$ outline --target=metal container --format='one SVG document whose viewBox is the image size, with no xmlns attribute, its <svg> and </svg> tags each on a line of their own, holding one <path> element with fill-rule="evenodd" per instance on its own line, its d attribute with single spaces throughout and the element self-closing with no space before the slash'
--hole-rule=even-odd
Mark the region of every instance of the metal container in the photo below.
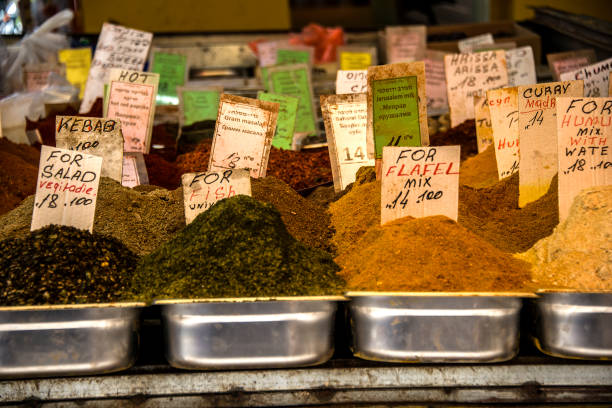
<svg viewBox="0 0 612 408">
<path fill-rule="evenodd" d="M 517 354 L 519 343 L 519 318 L 522 301 L 518 296 L 472 296 L 460 294 L 391 294 L 361 293 L 357 292 L 346 294 L 351 298 L 349 308 L 352 336 L 352 348 L 355 356 L 365 359 L 390 362 L 496 362 L 509 360 Z"/>
<path fill-rule="evenodd" d="M 128 303 L 121 304 L 53 306 L 13 307 L 0 308 L 0 378 L 59 376 L 107 373 L 125 369 L 131 366 L 135 361 L 139 342 L 139 317 L 141 308 L 144 304 Z"/>
<path fill-rule="evenodd" d="M 612 293 L 599 293 L 553 292 L 539 294 L 539 298 L 534 300 L 534 341 L 536 345 L 542 352 L 557 357 L 591 359 L 612 359 Z"/>
<path fill-rule="evenodd" d="M 279 300 L 263 300 L 245 299 L 196 301 L 189 303 L 178 301 L 158 301 L 161 309 L 167 360 L 173 367 L 191 369 L 216 369 L 290 367 L 318 365 L 327 361 L 334 352 L 333 329 L 338 298 L 327 297 L 323 298 L 314 297 L 310 298 L 283 298 Z"/>
</svg>

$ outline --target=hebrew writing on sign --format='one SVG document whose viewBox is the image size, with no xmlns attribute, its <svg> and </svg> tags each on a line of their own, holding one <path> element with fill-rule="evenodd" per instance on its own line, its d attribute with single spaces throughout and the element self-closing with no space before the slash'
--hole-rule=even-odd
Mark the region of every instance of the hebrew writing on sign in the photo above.
<svg viewBox="0 0 612 408">
<path fill-rule="evenodd" d="M 321 95 L 321 107 L 325 126 L 335 191 L 338 192 L 345 189 L 350 183 L 354 182 L 357 170 L 363 166 L 374 166 L 374 160 L 368 158 L 366 139 L 367 109 L 366 94 L 352 94 L 350 95 Z"/>
<path fill-rule="evenodd" d="M 460 152 L 460 146 L 414 147 L 410 148 L 385 146 L 383 150 L 381 196 L 381 225 L 399 218 L 410 216 L 418 218 L 436 215 L 444 215 L 456 221 L 458 216 L 458 195 Z"/>
<path fill-rule="evenodd" d="M 508 78 L 506 65 L 505 52 L 500 50 L 467 54 L 450 54 L 445 56 L 445 70 L 447 85 L 448 100 L 450 108 L 451 126 L 455 127 L 467 120 L 474 118 L 474 111 L 473 96 L 491 89 L 507 86 Z"/>
<path fill-rule="evenodd" d="M 367 128 L 368 158 L 382 159 L 382 146 L 420 146 L 429 144 L 425 87 L 425 67 L 423 62 L 413 62 L 411 63 L 401 63 L 378 66 L 368 68 L 368 90 L 367 94 L 368 112 Z"/>
<path fill-rule="evenodd" d="M 108 93 L 104 105 L 105 117 L 117 119 L 121 121 L 124 140 L 124 152 L 134 152 L 149 153 L 155 109 L 155 101 L 159 79 L 159 74 L 118 69 L 111 69 L 109 77 Z"/>
<path fill-rule="evenodd" d="M 443 51 L 430 50 L 426 50 L 425 59 L 425 72 L 426 84 L 427 106 L 427 115 L 432 116 L 441 115 L 449 111 L 448 101 L 444 63 L 444 56 L 448 53 Z"/>
<path fill-rule="evenodd" d="M 527 46 L 508 50 L 506 52 L 506 56 L 508 75 L 508 86 L 528 85 L 537 83 L 535 64 L 533 53 L 531 46 Z"/>
<path fill-rule="evenodd" d="M 78 151 L 62 149 L 55 147 L 43 145 L 41 149 L 39 168 L 31 225 L 31 232 L 52 224 L 70 226 L 92 232 L 102 163 L 103 158 Z"/>
<path fill-rule="evenodd" d="M 290 150 L 293 146 L 293 138 L 297 113 L 298 99 L 290 96 L 260 92 L 258 94 L 258 99 L 264 101 L 278 103 L 279 105 L 279 110 L 277 119 L 276 130 L 272 142 L 272 146 L 282 149 Z"/>
<path fill-rule="evenodd" d="M 559 216 L 560 223 L 566 219 L 574 199 L 583 189 L 596 186 L 612 185 L 612 163 L 610 146 L 612 137 L 612 98 L 581 98 L 561 97 L 556 100 L 558 150 Z"/>
<path fill-rule="evenodd" d="M 117 68 L 138 71 L 143 71 L 152 39 L 154 34 L 104 22 L 100 33 L 88 77 L 79 112 L 84 113 L 88 112 L 97 98 L 103 98 L 104 88 L 110 69 Z"/>
<path fill-rule="evenodd" d="M 427 37 L 425 25 L 412 25 L 408 26 L 387 26 L 385 30 L 387 63 L 411 62 L 423 60 L 425 56 L 426 42 Z"/>
<path fill-rule="evenodd" d="M 230 169 L 249 169 L 252 178 L 265 177 L 271 144 L 275 131 L 279 107 L 279 104 L 255 99 L 223 94 L 220 100 L 219 111 L 212 144 L 209 165 L 209 171 L 220 171 Z"/>
<path fill-rule="evenodd" d="M 471 37 L 470 37 L 457 41 L 458 48 L 461 53 L 471 53 L 475 46 L 483 45 L 487 45 L 494 44 L 494 39 L 492 33 L 487 33 Z"/>
<path fill-rule="evenodd" d="M 119 182 L 122 180 L 123 154 L 123 150 L 124 140 L 121 129 L 121 124 L 119 120 L 94 117 L 63 116 L 57 115 L 56 119 L 55 138 L 57 147 L 64 149 L 79 151 L 104 158 L 100 175 L 104 177 L 109 177 Z"/>
<path fill-rule="evenodd" d="M 518 87 L 519 127 L 519 142 L 520 146 L 519 155 L 519 207 L 523 207 L 545 195 L 555 174 L 557 174 L 557 138 L 556 97 L 579 97 L 583 95 L 583 81 L 568 81 L 528 85 Z"/>
<path fill-rule="evenodd" d="M 159 49 L 152 52 L 150 71 L 159 74 L 159 82 L 158 91 L 156 99 L 156 103 L 160 105 L 166 105 L 170 104 L 175 105 L 179 104 L 177 92 L 177 87 L 183 86 L 187 82 L 188 75 L 187 56 L 177 53 L 165 52 Z"/>
</svg>

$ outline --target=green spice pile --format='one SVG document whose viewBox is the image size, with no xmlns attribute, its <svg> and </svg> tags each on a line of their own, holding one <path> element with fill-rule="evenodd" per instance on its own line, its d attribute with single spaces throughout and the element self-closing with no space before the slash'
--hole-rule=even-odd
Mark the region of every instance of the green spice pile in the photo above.
<svg viewBox="0 0 612 408">
<path fill-rule="evenodd" d="M 137 258 L 133 253 L 117 240 L 69 227 L 49 226 L 33 232 L 23 239 L 0 241 L 0 305 L 6 306 L 114 302 L 122 299 L 127 285 L 137 263 Z"/>
<path fill-rule="evenodd" d="M 159 188 L 149 192 L 140 191 L 124 187 L 114 180 L 104 177 L 100 181 L 94 224 L 94 232 L 116 238 L 138 255 L 145 255 L 156 249 L 185 226 L 182 189 L 171 191 Z M 30 196 L 18 207 L 12 211 L 0 217 L 0 239 L 26 237 L 29 233 L 33 208 L 34 196 Z"/>
<path fill-rule="evenodd" d="M 148 300 L 154 298 L 184 298 L 280 296 L 329 295 L 341 293 L 344 288 L 344 282 L 336 273 L 339 269 L 330 256 L 322 251 L 305 247 L 288 233 L 278 211 L 268 204 L 262 204 L 251 197 L 240 195 L 219 202 L 200 215 L 180 233 L 153 253 L 143 258 L 133 278 L 132 291 Z"/>
<path fill-rule="evenodd" d="M 332 248 L 330 241 L 332 235 L 330 215 L 320 206 L 302 197 L 288 185 L 282 181 L 273 177 L 266 177 L 258 179 L 252 179 L 252 197 L 262 202 L 270 203 L 279 211 L 289 233 L 299 241 L 307 246 L 331 252 Z"/>
</svg>

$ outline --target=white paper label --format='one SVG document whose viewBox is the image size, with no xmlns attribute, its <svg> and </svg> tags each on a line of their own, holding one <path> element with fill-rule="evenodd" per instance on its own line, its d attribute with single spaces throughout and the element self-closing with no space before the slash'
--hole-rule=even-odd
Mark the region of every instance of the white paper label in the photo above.
<svg viewBox="0 0 612 408">
<path fill-rule="evenodd" d="M 230 169 L 217 172 L 195 173 L 187 173 L 182 175 L 182 181 L 184 200 L 185 215 L 186 223 L 189 224 L 201 213 L 207 210 L 214 204 L 220 200 L 232 197 L 238 194 L 251 196 L 251 185 L 249 171 L 244 169 Z"/>
<path fill-rule="evenodd" d="M 508 86 L 513 86 L 528 85 L 537 83 L 535 64 L 533 53 L 531 46 L 527 46 L 509 50 L 506 51 L 506 56 L 508 75 Z"/>
<path fill-rule="evenodd" d="M 209 171 L 219 171 L 227 169 L 249 169 L 252 177 L 256 178 L 265 176 L 272 137 L 275 132 L 277 112 L 273 117 L 272 112 L 253 104 L 266 102 L 256 100 L 252 103 L 245 103 L 229 100 L 227 95 L 222 95 L 220 102 L 218 118 L 216 125 L 209 165 Z M 241 98 L 245 100 L 250 98 Z"/>
<path fill-rule="evenodd" d="M 70 226 L 92 232 L 93 227 L 97 194 L 103 158 L 79 152 L 43 145 L 41 149 L 39 171 L 32 218 L 31 229 L 33 231 L 52 224 Z"/>
<path fill-rule="evenodd" d="M 491 119 L 497 166 L 499 180 L 508 177 L 519 170 L 519 143 L 518 120 L 518 104 L 517 87 L 512 87 L 487 91 L 487 96 Z"/>
<path fill-rule="evenodd" d="M 458 41 L 458 48 L 461 53 L 468 53 L 472 52 L 473 48 L 478 45 L 494 44 L 494 39 L 491 33 L 484 34 L 464 39 Z"/>
<path fill-rule="evenodd" d="M 336 94 L 348 94 L 363 93 L 367 92 L 367 70 L 337 70 L 336 89 Z"/>
<path fill-rule="evenodd" d="M 612 70 L 612 58 L 587 66 L 575 71 L 567 72 L 561 74 L 560 77 L 562 81 L 576 80 L 584 80 L 584 96 L 589 97 L 604 97 L 608 96 L 609 80 L 610 73 Z"/>
<path fill-rule="evenodd" d="M 559 194 L 559 218 L 561 222 L 566 219 L 574 199 L 583 189 L 596 186 L 612 185 L 612 159 L 610 158 L 612 133 L 612 98 L 578 98 L 560 97 L 556 99 L 557 118 Z"/>
<path fill-rule="evenodd" d="M 448 53 L 440 51 L 427 50 L 425 60 L 425 71 L 427 103 L 427 114 L 430 116 L 441 115 L 449 111 L 444 62 L 444 56 Z"/>
<path fill-rule="evenodd" d="M 121 130 L 121 124 L 118 120 L 93 117 L 59 116 L 56 116 L 56 146 L 63 149 L 79 151 L 89 154 L 95 155 L 103 158 L 102 172 L 100 176 L 109 177 L 121 183 L 122 177 L 123 147 L 124 140 Z"/>
<path fill-rule="evenodd" d="M 116 25 L 104 23 L 99 36 L 94 56 L 92 60 L 88 78 L 79 112 L 84 113 L 88 112 L 97 98 L 103 97 L 104 87 L 110 68 L 120 68 L 139 71 L 143 70 L 152 40 L 153 34 Z"/>
<path fill-rule="evenodd" d="M 416 147 L 391 147 L 387 146 L 383 148 L 382 170 L 381 211 L 381 224 L 403 217 L 410 216 L 418 218 L 436 215 L 443 215 L 457 221 L 458 213 L 458 190 L 459 178 L 460 146 Z"/>
</svg>

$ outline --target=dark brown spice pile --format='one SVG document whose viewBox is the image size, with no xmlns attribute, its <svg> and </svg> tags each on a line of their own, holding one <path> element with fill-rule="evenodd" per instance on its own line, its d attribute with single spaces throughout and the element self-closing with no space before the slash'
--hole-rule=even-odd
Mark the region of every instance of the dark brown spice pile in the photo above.
<svg viewBox="0 0 612 408">
<path fill-rule="evenodd" d="M 18 206 L 21 201 L 35 192 L 39 157 L 39 151 L 35 148 L 31 146 L 23 144 L 16 144 L 5 138 L 0 138 L 0 215 L 5 213 Z"/>
<path fill-rule="evenodd" d="M 282 219 L 291 235 L 306 246 L 332 252 L 332 247 L 330 240 L 332 235 L 330 215 L 325 209 L 301 196 L 286 183 L 273 177 L 267 177 L 259 179 L 252 179 L 252 197 L 262 202 L 270 203 L 280 212 Z"/>
<path fill-rule="evenodd" d="M 0 304 L 4 306 L 114 302 L 122 299 L 125 294 L 125 290 L 137 264 L 137 257 L 122 244 L 115 239 L 64 226 L 49 226 L 33 232 L 23 239 L 0 241 Z"/>
<path fill-rule="evenodd" d="M 515 174 L 502 180 L 490 187 L 477 189 L 466 186 L 460 186 L 459 195 L 459 213 L 458 222 L 469 230 L 485 239 L 497 248 L 507 252 L 515 253 L 527 250 L 539 240 L 550 235 L 558 223 L 558 200 L 557 177 L 555 176 L 548 191 L 544 196 L 522 208 L 518 207 L 519 174 Z"/>
<path fill-rule="evenodd" d="M 469 157 L 478 153 L 477 140 L 476 134 L 475 121 L 472 119 L 466 121 L 459 125 L 442 132 L 438 132 L 434 135 L 430 135 L 430 146 L 436 146 L 461 145 L 461 161 L 465 160 Z"/>
<path fill-rule="evenodd" d="M 150 185 L 159 186 L 168 189 L 175 189 L 181 185 L 181 172 L 174 162 L 170 162 L 164 159 L 162 156 L 155 153 L 153 154 L 144 155 L 145 162 L 147 170 Z"/>
</svg>

